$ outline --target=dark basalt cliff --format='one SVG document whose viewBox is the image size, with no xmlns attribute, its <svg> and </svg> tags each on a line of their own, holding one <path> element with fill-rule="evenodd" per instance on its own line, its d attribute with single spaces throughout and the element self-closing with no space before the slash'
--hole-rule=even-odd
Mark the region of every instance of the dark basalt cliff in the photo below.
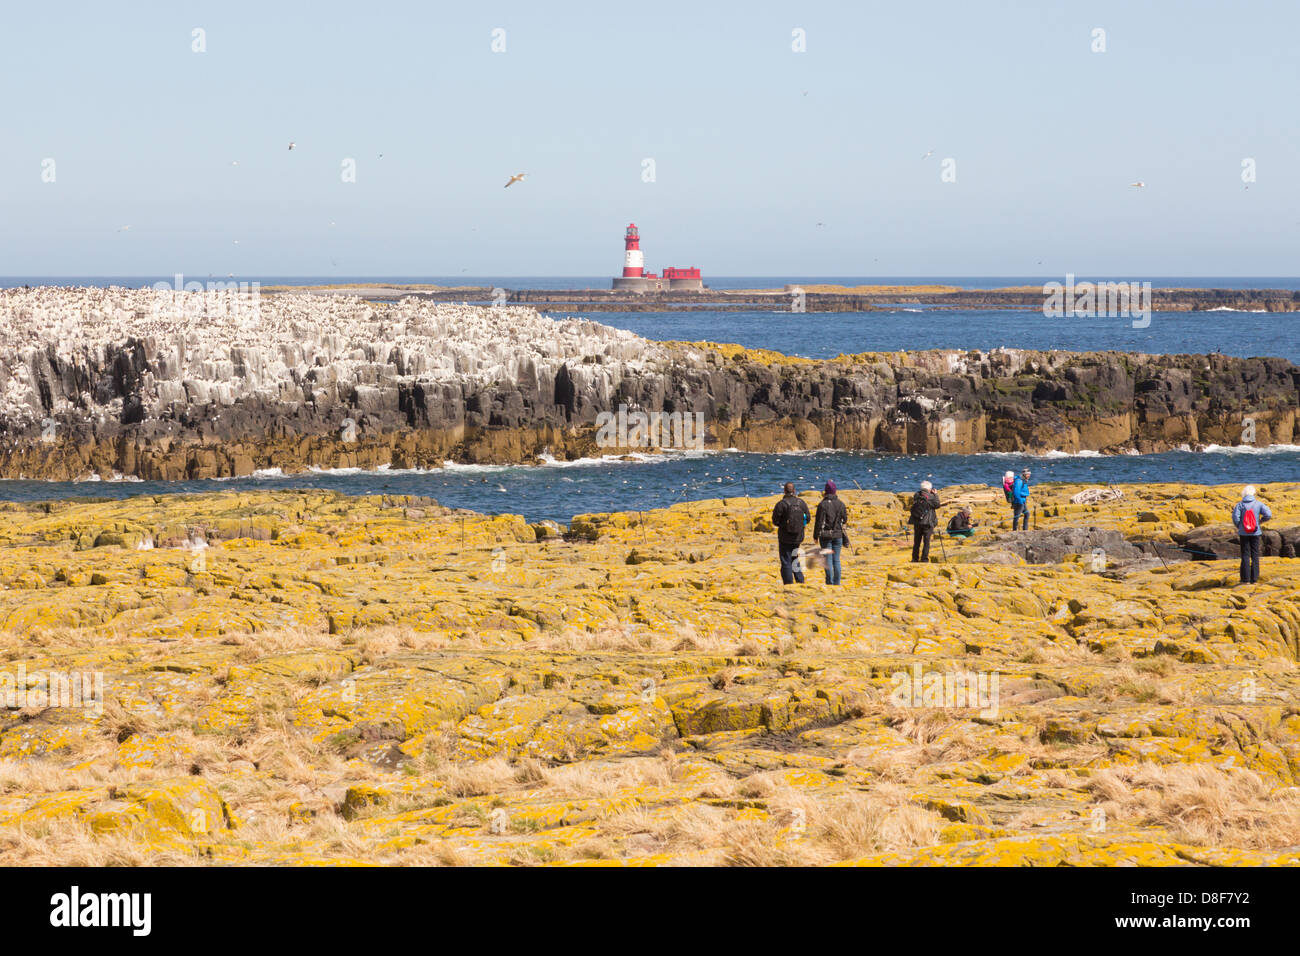
<svg viewBox="0 0 1300 956">
<path fill-rule="evenodd" d="M 68 479 L 95 473 L 166 479 L 243 475 L 266 467 L 294 471 L 315 467 L 435 467 L 445 462 L 530 463 L 543 453 L 569 459 L 624 451 L 597 443 L 597 415 L 619 408 L 703 415 L 706 448 L 781 451 L 830 447 L 905 453 L 964 453 L 984 451 L 1156 451 L 1201 443 L 1266 445 L 1296 441 L 1300 369 L 1284 359 L 1021 351 L 880 353 L 815 362 L 721 345 L 659 345 L 588 322 L 555 323 L 526 309 L 434 306 L 427 303 L 372 307 L 353 300 L 351 304 L 303 302 L 303 310 L 328 309 L 329 332 L 279 313 L 262 327 L 223 329 L 219 319 L 192 320 L 120 310 L 100 341 L 69 345 L 68 338 L 4 349 L 0 363 L 0 477 Z M 80 335 L 96 328 L 93 320 L 81 320 Z M 275 301 L 284 310 L 304 296 Z"/>
</svg>

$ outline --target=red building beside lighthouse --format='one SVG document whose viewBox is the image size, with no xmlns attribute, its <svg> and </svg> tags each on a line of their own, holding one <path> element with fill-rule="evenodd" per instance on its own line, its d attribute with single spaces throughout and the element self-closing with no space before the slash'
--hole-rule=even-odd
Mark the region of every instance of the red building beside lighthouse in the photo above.
<svg viewBox="0 0 1300 956">
<path fill-rule="evenodd" d="M 634 222 L 626 228 L 624 266 L 621 277 L 613 279 L 612 289 L 619 291 L 647 292 L 656 291 L 702 291 L 704 287 L 699 268 L 694 267 L 686 268 L 665 267 L 662 277 L 644 271 L 644 258 L 639 245 L 639 232 Z"/>
</svg>

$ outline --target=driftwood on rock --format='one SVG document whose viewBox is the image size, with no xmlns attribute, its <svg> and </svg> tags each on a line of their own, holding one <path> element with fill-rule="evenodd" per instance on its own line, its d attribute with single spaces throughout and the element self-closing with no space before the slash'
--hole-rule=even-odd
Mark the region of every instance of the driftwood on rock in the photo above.
<svg viewBox="0 0 1300 956">
<path fill-rule="evenodd" d="M 1102 502 L 1122 499 L 1124 495 L 1120 489 L 1112 487 L 1105 488 L 1090 488 L 1076 494 L 1070 498 L 1071 504 L 1094 504 Z"/>
</svg>

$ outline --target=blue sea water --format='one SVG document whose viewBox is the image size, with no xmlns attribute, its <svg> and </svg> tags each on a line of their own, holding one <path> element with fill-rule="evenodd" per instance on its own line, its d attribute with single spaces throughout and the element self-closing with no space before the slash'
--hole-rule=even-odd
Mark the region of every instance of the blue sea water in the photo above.
<svg viewBox="0 0 1300 956">
<path fill-rule="evenodd" d="M 582 316 L 656 340 L 731 342 L 814 359 L 861 352 L 942 348 L 987 350 L 1002 347 L 1083 351 L 1127 351 L 1156 354 L 1221 353 L 1238 356 L 1280 356 L 1300 365 L 1300 314 L 1228 311 L 1184 312 L 1153 312 L 1146 328 L 1134 328 L 1132 318 L 1047 318 L 1038 310 L 927 309 L 910 306 L 864 313 L 715 312 L 709 311 L 651 312 L 550 312 L 555 316 Z"/>
<path fill-rule="evenodd" d="M 830 478 L 841 487 L 911 492 L 925 478 L 940 486 L 977 483 L 1000 487 L 1003 472 L 1032 467 L 1034 482 L 1066 482 L 1099 485 L 1144 482 L 1185 482 L 1209 484 L 1257 484 L 1267 497 L 1267 483 L 1300 481 L 1300 447 L 1290 446 L 1265 450 L 1181 452 L 1146 455 L 1027 455 L 994 453 L 971 455 L 902 456 L 826 451 L 791 454 L 764 454 L 737 452 L 687 453 L 639 461 L 588 460 L 531 467 L 459 465 L 430 471 L 320 471 L 287 476 L 265 475 L 236 479 L 165 482 L 113 481 L 86 482 L 0 481 L 0 500 L 30 501 L 89 496 L 119 498 L 142 494 L 323 488 L 349 494 L 408 494 L 433 496 L 443 505 L 482 512 L 523 514 L 530 522 L 549 518 L 567 524 L 574 514 L 659 508 L 684 500 L 776 495 L 785 481 L 794 481 L 801 490 L 818 489 Z"/>
</svg>

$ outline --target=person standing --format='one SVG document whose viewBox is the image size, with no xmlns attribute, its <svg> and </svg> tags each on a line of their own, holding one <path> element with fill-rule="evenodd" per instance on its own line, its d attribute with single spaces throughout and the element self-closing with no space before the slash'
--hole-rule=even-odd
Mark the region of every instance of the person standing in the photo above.
<svg viewBox="0 0 1300 956">
<path fill-rule="evenodd" d="M 1029 531 L 1029 509 L 1028 500 L 1030 493 L 1030 483 L 1031 470 L 1027 468 L 1022 471 L 1020 476 L 1015 479 L 1012 489 L 1013 523 L 1012 530 L 1017 530 L 1017 523 L 1023 515 L 1024 521 L 1023 530 Z"/>
<path fill-rule="evenodd" d="M 799 552 L 805 535 L 805 528 L 811 517 L 807 504 L 795 494 L 795 485 L 788 481 L 784 486 L 784 496 L 775 506 L 772 515 L 772 522 L 778 533 L 778 549 L 782 582 L 786 585 L 793 583 L 805 583 Z"/>
<path fill-rule="evenodd" d="M 928 562 L 931 537 L 938 521 L 937 512 L 940 502 L 937 494 L 933 492 L 931 482 L 927 480 L 921 482 L 919 490 L 913 497 L 908 522 L 914 526 L 914 538 L 911 562 Z"/>
<path fill-rule="evenodd" d="M 1240 570 L 1240 584 L 1256 584 L 1259 580 L 1262 531 L 1262 524 L 1272 518 L 1272 513 L 1268 506 L 1255 498 L 1256 490 L 1254 486 L 1248 485 L 1243 488 L 1241 500 L 1233 507 L 1232 520 L 1238 535 L 1241 555 Z"/>
<path fill-rule="evenodd" d="M 847 522 L 847 509 L 843 502 L 838 498 L 836 486 L 833 480 L 828 480 L 824 487 L 823 498 L 817 507 L 814 528 L 814 536 L 818 542 L 825 560 L 825 577 L 827 585 L 841 585 L 841 549 L 847 538 L 844 528 Z"/>
</svg>

